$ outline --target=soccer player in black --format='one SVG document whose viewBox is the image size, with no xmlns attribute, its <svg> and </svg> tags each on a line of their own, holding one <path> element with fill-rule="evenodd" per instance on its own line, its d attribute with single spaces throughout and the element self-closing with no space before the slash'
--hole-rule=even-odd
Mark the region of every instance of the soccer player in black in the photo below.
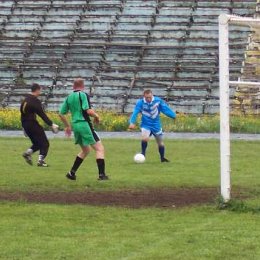
<svg viewBox="0 0 260 260">
<path fill-rule="evenodd" d="M 41 86 L 35 83 L 31 87 L 31 93 L 26 95 L 20 106 L 21 117 L 21 121 L 23 129 L 24 129 L 25 135 L 29 137 L 33 145 L 22 154 L 24 158 L 28 164 L 32 165 L 32 159 L 31 155 L 35 152 L 39 150 L 40 151 L 39 156 L 38 163 L 37 165 L 41 167 L 46 167 L 48 166 L 45 161 L 48 152 L 49 146 L 49 142 L 42 126 L 37 122 L 36 115 L 40 116 L 46 124 L 52 127 L 53 132 L 58 132 L 58 125 L 54 124 L 48 117 L 45 113 L 42 107 L 41 102 L 38 98 L 41 93 Z"/>
</svg>

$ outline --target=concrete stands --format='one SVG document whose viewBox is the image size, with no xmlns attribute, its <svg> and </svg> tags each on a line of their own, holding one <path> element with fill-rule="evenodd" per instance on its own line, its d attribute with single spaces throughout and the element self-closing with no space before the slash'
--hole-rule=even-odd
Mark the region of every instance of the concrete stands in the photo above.
<svg viewBox="0 0 260 260">
<path fill-rule="evenodd" d="M 115 110 L 119 112 L 129 112 L 144 88 L 152 88 L 155 94 L 164 98 L 177 110 L 181 112 L 198 113 L 218 113 L 218 15 L 224 12 L 248 16 L 254 16 L 256 7 L 256 0 L 239 1 L 235 0 L 223 1 L 137 0 L 115 0 L 111 1 L 97 0 L 79 0 L 75 1 L 51 0 L 40 1 L 24 0 L 2 0 L 0 4 L 0 56 L 1 60 L 0 69 L 0 92 L 3 96 L 1 106 L 17 107 L 24 93 L 28 92 L 28 88 L 32 82 L 38 82 L 44 86 L 46 94 L 43 100 L 48 109 L 57 110 L 64 96 L 70 91 L 73 78 L 80 76 L 86 79 L 87 90 L 91 95 L 92 102 L 96 107 Z M 241 69 L 248 40 L 248 28 L 239 29 L 233 25 L 231 34 L 233 47 L 231 54 L 231 75 L 234 80 L 241 76 Z"/>
</svg>

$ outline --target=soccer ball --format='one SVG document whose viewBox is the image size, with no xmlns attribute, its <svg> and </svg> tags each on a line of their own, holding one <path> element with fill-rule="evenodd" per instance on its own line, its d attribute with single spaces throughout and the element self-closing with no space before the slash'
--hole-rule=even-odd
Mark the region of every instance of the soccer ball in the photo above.
<svg viewBox="0 0 260 260">
<path fill-rule="evenodd" d="M 144 163 L 145 161 L 145 156 L 142 154 L 139 153 L 134 156 L 134 160 L 135 162 L 141 164 L 139 163 Z"/>
</svg>

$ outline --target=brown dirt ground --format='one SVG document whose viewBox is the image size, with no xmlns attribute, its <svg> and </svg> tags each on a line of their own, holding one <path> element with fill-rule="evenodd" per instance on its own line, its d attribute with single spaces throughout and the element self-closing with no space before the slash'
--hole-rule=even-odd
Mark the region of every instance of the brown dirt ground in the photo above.
<svg viewBox="0 0 260 260">
<path fill-rule="evenodd" d="M 92 192 L 88 191 L 84 192 L 12 192 L 0 191 L 0 201 L 24 201 L 32 203 L 42 203 L 65 204 L 80 204 L 98 206 L 117 206 L 131 208 L 145 208 L 149 207 L 166 208 L 171 208 L 188 206 L 205 204 L 209 204 L 214 202 L 219 193 L 218 188 L 173 188 L 171 189 L 153 189 L 138 191 L 129 190 L 100 192 Z"/>
</svg>

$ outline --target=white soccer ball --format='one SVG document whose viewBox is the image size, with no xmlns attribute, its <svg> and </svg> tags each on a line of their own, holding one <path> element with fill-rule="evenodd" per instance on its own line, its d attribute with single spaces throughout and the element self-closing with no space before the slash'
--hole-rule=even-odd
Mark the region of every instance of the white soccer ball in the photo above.
<svg viewBox="0 0 260 260">
<path fill-rule="evenodd" d="M 134 160 L 135 162 L 141 164 L 139 163 L 144 163 L 145 161 L 145 156 L 142 154 L 139 153 L 134 156 Z"/>
</svg>

